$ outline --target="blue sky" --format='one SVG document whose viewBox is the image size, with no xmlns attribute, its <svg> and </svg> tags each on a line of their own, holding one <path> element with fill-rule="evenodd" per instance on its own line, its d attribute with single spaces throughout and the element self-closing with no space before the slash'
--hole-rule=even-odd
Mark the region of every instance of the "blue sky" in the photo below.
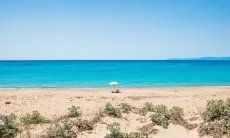
<svg viewBox="0 0 230 138">
<path fill-rule="evenodd" d="M 230 56 L 230 0 L 0 0 L 0 59 L 161 59 L 177 57 L 192 57 L 215 56 Z"/>
</svg>

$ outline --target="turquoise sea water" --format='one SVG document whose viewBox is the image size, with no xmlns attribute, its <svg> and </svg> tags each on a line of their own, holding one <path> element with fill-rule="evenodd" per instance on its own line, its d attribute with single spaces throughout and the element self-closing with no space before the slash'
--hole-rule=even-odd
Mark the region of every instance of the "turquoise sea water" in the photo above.
<svg viewBox="0 0 230 138">
<path fill-rule="evenodd" d="M 160 61 L 0 61 L 0 87 L 108 87 L 108 82 L 115 81 L 119 82 L 121 87 L 138 87 L 161 86 L 196 86 L 219 85 L 225 85 L 230 86 L 230 61 L 186 61 L 180 60 L 176 61 L 170 60 L 164 60 Z"/>
</svg>

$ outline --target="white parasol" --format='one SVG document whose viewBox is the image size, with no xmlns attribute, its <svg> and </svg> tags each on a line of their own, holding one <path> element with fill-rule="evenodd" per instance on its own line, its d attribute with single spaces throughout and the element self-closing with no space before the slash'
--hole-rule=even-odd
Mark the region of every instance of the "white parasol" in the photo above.
<svg viewBox="0 0 230 138">
<path fill-rule="evenodd" d="M 112 86 L 116 86 L 120 83 L 114 81 L 112 82 L 111 82 L 108 84 Z"/>
</svg>

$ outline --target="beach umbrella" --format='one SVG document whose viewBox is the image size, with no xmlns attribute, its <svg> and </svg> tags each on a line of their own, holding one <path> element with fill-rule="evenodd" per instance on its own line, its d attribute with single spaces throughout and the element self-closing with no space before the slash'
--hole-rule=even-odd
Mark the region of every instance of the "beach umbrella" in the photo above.
<svg viewBox="0 0 230 138">
<path fill-rule="evenodd" d="M 119 83 L 114 81 L 112 82 L 110 82 L 109 85 L 114 86 L 118 85 Z"/>
</svg>

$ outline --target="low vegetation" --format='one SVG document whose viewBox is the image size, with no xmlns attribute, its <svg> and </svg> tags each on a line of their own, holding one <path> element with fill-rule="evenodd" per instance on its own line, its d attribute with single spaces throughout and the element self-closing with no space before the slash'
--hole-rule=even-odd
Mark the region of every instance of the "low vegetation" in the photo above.
<svg viewBox="0 0 230 138">
<path fill-rule="evenodd" d="M 21 117 L 20 118 L 21 123 L 23 123 L 25 125 L 35 124 L 39 124 L 50 123 L 50 120 L 44 117 L 37 111 L 33 111 L 32 114 L 28 114 L 28 113 Z"/>
<path fill-rule="evenodd" d="M 114 107 L 111 103 L 107 103 L 105 106 L 104 113 L 105 111 L 105 115 L 106 114 L 109 116 L 120 118 L 122 117 L 121 112 L 118 108 Z"/>
<path fill-rule="evenodd" d="M 169 123 L 178 124 L 184 127 L 189 130 L 191 130 L 197 127 L 197 124 L 191 124 L 186 120 L 185 120 L 183 116 L 184 116 L 184 112 L 183 108 L 181 108 L 177 106 L 172 107 L 170 110 L 167 110 L 167 107 L 164 105 L 157 105 L 156 107 L 155 105 L 154 113 L 155 114 L 151 115 L 151 120 L 153 124 L 159 125 L 163 127 L 164 128 L 168 128 Z"/>
<path fill-rule="evenodd" d="M 125 138 L 148 138 L 148 135 L 140 132 L 130 132 L 132 133 L 125 134 Z"/>
<path fill-rule="evenodd" d="M 121 132 L 120 128 L 120 124 L 116 122 L 115 123 L 107 125 L 107 130 L 111 131 L 110 132 L 110 134 L 108 134 L 107 133 L 106 138 L 123 138 L 124 136 L 125 135 Z"/>
<path fill-rule="evenodd" d="M 142 116 L 148 115 L 146 114 L 149 112 L 153 112 L 155 110 L 155 106 L 151 103 L 150 102 L 146 102 L 146 104 L 145 102 L 142 108 L 134 108 L 135 110 L 133 112 Z"/>
<path fill-rule="evenodd" d="M 168 128 L 169 123 L 168 121 L 169 117 L 169 113 L 166 106 L 164 105 L 157 105 L 155 108 L 154 114 L 151 115 L 151 120 L 153 124 L 159 125 L 163 127 L 164 128 Z"/>
<path fill-rule="evenodd" d="M 177 107 L 179 106 L 175 106 L 173 107 L 169 110 L 169 112 L 170 120 L 174 120 L 175 124 L 176 123 L 183 119 L 184 113 L 184 112 L 183 108 Z"/>
<path fill-rule="evenodd" d="M 184 116 L 184 112 L 183 108 L 177 107 L 179 106 L 176 106 L 172 107 L 169 111 L 169 115 L 170 119 L 169 122 L 174 124 L 178 124 L 184 127 L 188 130 L 191 130 L 197 127 L 199 125 L 195 124 L 191 124 L 186 120 L 185 120 L 183 116 Z"/>
<path fill-rule="evenodd" d="M 92 131 L 94 127 L 94 123 L 95 122 L 84 119 L 70 120 L 72 119 L 68 118 L 65 117 L 60 120 L 56 122 L 54 126 L 51 126 L 48 132 L 48 137 L 51 138 L 72 138 L 77 137 L 77 133 L 79 132 L 86 131 Z"/>
<path fill-rule="evenodd" d="M 52 129 L 51 127 L 49 131 L 48 132 L 48 137 L 51 138 L 72 138 L 77 137 L 77 135 L 75 131 L 73 123 L 71 122 L 66 118 L 64 119 L 59 122 L 58 121 Z"/>
<path fill-rule="evenodd" d="M 216 128 L 215 124 L 210 122 L 205 122 L 207 123 L 201 123 L 199 126 L 198 131 L 200 135 L 200 136 L 207 135 L 211 135 L 215 133 L 215 128 Z"/>
<path fill-rule="evenodd" d="M 73 106 L 69 108 L 68 107 L 69 114 L 68 112 L 68 117 L 72 117 L 71 118 L 75 117 L 79 117 L 81 115 L 80 111 L 80 107 L 78 106 L 79 107 Z"/>
<path fill-rule="evenodd" d="M 78 132 L 87 131 L 93 130 L 94 126 L 94 122 L 89 120 L 83 119 L 78 119 L 76 123 L 74 124 L 77 128 Z"/>
<path fill-rule="evenodd" d="M 14 137 L 18 134 L 17 133 L 19 130 L 16 123 L 15 124 L 16 116 L 17 115 L 11 114 L 9 115 L 0 115 L 0 137 L 3 138 L 9 138 Z"/>
<path fill-rule="evenodd" d="M 150 119 L 152 123 L 144 126 L 138 129 L 140 132 L 125 133 L 121 131 L 120 125 L 119 123 L 115 123 L 107 125 L 107 129 L 111 132 L 105 136 L 108 138 L 146 138 L 149 136 L 146 134 L 155 134 L 159 130 L 154 129 L 154 125 L 158 125 L 168 129 L 169 123 L 178 124 L 184 127 L 189 130 L 196 128 L 198 124 L 190 124 L 184 117 L 184 111 L 181 107 L 175 106 L 168 110 L 166 106 L 161 104 L 156 106 L 149 102 L 144 104 L 143 108 L 135 108 L 127 103 L 121 103 L 118 108 L 114 106 L 110 103 L 106 103 L 104 111 L 100 110 L 95 117 L 91 120 L 84 119 L 80 118 L 81 115 L 80 108 L 75 106 L 68 108 L 68 115 L 65 116 L 57 120 L 52 122 L 48 119 L 43 116 L 37 111 L 33 111 L 32 114 L 28 114 L 28 113 L 21 117 L 19 119 L 22 124 L 26 126 L 32 124 L 36 124 L 51 123 L 50 131 L 49 129 L 48 133 L 48 137 L 53 138 L 62 138 L 77 137 L 78 132 L 86 131 L 90 132 L 95 128 L 96 123 L 100 122 L 106 125 L 101 119 L 105 114 L 112 117 L 121 118 L 123 113 L 127 113 L 131 112 L 135 113 L 135 111 L 142 111 L 146 113 L 151 111 Z M 215 137 L 220 137 L 223 135 L 230 136 L 230 98 L 225 101 L 221 100 L 212 100 L 208 101 L 207 105 L 202 115 L 203 122 L 199 125 L 198 130 L 200 136 L 207 135 Z M 19 126 L 16 122 L 16 116 L 13 114 L 9 115 L 0 115 L 0 137 L 4 138 L 15 137 L 19 131 Z"/>
<path fill-rule="evenodd" d="M 120 104 L 122 111 L 122 112 L 126 113 L 130 113 L 128 112 L 132 111 L 132 109 L 133 107 L 127 103 L 122 103 Z"/>
<path fill-rule="evenodd" d="M 202 115 L 203 120 L 206 122 L 218 120 L 223 119 L 221 118 L 225 117 L 226 113 L 225 115 L 225 104 L 223 100 L 212 100 L 208 101 L 206 108 Z"/>
<path fill-rule="evenodd" d="M 146 102 L 143 107 L 142 109 L 150 112 L 154 112 L 155 111 L 155 107 L 152 103 L 148 102 Z"/>
<path fill-rule="evenodd" d="M 199 125 L 198 131 L 200 135 L 201 136 L 205 135 L 209 135 L 213 136 L 213 137 L 217 135 L 220 137 L 223 135 L 227 135 L 229 138 L 230 134 L 230 98 L 225 101 L 225 102 L 222 100 L 212 100 L 208 101 L 207 105 L 204 112 L 202 113 L 202 117 L 204 121 L 204 122 Z"/>
<path fill-rule="evenodd" d="M 121 132 L 120 125 L 119 123 L 115 122 L 115 123 L 107 125 L 107 130 L 111 131 L 110 132 L 110 134 L 108 134 L 104 137 L 107 138 L 146 138 L 149 136 L 146 134 L 144 134 L 140 132 L 135 132 L 127 133 Z"/>
</svg>

